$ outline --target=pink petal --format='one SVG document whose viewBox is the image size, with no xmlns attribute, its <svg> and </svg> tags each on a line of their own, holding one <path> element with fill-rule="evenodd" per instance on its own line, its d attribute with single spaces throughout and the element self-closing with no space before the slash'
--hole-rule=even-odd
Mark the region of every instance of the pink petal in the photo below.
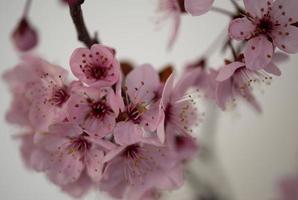
<svg viewBox="0 0 298 200">
<path fill-rule="evenodd" d="M 53 161 L 51 168 L 48 169 L 47 174 L 50 180 L 59 185 L 67 185 L 67 184 L 76 182 L 80 177 L 82 172 L 83 172 L 84 166 L 79 153 L 75 153 L 70 154 L 66 153 L 62 161 L 60 161 L 61 158 L 57 156 L 58 157 L 52 157 Z"/>
<path fill-rule="evenodd" d="M 108 152 L 105 156 L 103 160 L 104 163 L 105 161 L 105 163 L 110 161 L 120 154 L 127 146 L 121 146 L 119 147 L 118 147 Z"/>
<path fill-rule="evenodd" d="M 170 101 L 172 92 L 173 92 L 174 84 L 174 75 L 173 72 L 167 80 L 163 89 L 161 101 L 161 106 L 164 108 L 162 109 L 166 109 L 166 107 Z"/>
<path fill-rule="evenodd" d="M 30 126 L 29 117 L 30 101 L 23 95 L 18 94 L 14 94 L 9 110 L 7 112 L 5 117 L 6 117 L 7 122 L 14 124 L 16 124 L 22 126 Z"/>
<path fill-rule="evenodd" d="M 248 39 L 252 36 L 255 29 L 256 28 L 254 24 L 252 24 L 252 22 L 245 17 L 241 18 L 234 19 L 230 24 L 229 27 L 229 36 L 234 39 L 239 40 L 244 40 Z"/>
<path fill-rule="evenodd" d="M 185 0 L 185 8 L 187 12 L 194 16 L 198 16 L 203 14 L 209 11 L 211 8 L 214 1 L 215 0 Z"/>
<path fill-rule="evenodd" d="M 91 188 L 93 183 L 87 175 L 84 174 L 80 176 L 80 177 L 76 182 L 66 185 L 62 187 L 62 190 L 70 195 L 75 198 L 82 198 Z"/>
<path fill-rule="evenodd" d="M 245 66 L 245 64 L 241 62 L 235 62 L 231 63 L 225 66 L 220 69 L 218 74 L 216 78 L 216 82 L 217 81 L 221 82 L 226 80 L 230 78 L 231 78 L 231 77 L 235 72 L 238 69 Z"/>
<path fill-rule="evenodd" d="M 126 83 L 125 84 L 127 88 L 127 92 L 129 96 L 131 101 L 135 104 L 151 101 L 155 96 L 160 84 L 158 75 L 156 71 L 152 66 L 148 64 L 145 64 L 141 66 L 136 68 L 127 75 Z"/>
<path fill-rule="evenodd" d="M 268 64 L 264 69 L 265 71 L 269 73 L 274 75 L 279 76 L 281 75 L 281 71 L 280 70 L 275 64 L 271 62 L 271 63 Z"/>
<path fill-rule="evenodd" d="M 155 131 L 157 127 L 159 122 L 160 122 L 160 116 L 163 111 L 164 110 L 161 110 L 159 102 L 153 104 L 151 104 L 147 111 L 144 114 L 143 112 L 141 124 L 145 129 L 146 130 L 151 131 Z"/>
<path fill-rule="evenodd" d="M 281 27 L 274 32 L 273 35 L 275 36 L 273 40 L 274 43 L 279 49 L 288 53 L 298 53 L 298 27 L 293 26 L 289 25 L 288 27 Z"/>
<path fill-rule="evenodd" d="M 265 67 L 271 62 L 273 55 L 273 46 L 271 42 L 264 36 L 260 36 L 256 37 L 249 40 L 245 47 L 244 51 L 245 63 L 247 68 L 253 70 L 257 70 L 261 69 Z"/>
<path fill-rule="evenodd" d="M 102 176 L 103 164 L 103 159 L 104 155 L 103 151 L 101 151 L 97 149 L 92 149 L 87 153 L 86 158 L 86 166 L 87 172 L 91 179 L 95 182 L 99 182 Z"/>
<path fill-rule="evenodd" d="M 122 145 L 128 145 L 136 143 L 141 141 L 142 140 L 143 132 L 140 126 L 129 121 L 127 122 L 118 122 L 114 130 L 114 135 L 116 143 Z"/>
<path fill-rule="evenodd" d="M 271 14 L 274 20 L 277 21 L 283 26 L 286 24 L 288 24 L 289 25 L 298 21 L 298 12 L 297 14 L 298 1 L 294 0 L 275 0 L 273 5 Z"/>
<path fill-rule="evenodd" d="M 245 9 L 252 17 L 256 17 L 260 18 L 264 15 L 267 14 L 268 10 L 268 2 L 272 4 L 271 5 L 273 4 L 273 0 L 244 0 Z"/>
<path fill-rule="evenodd" d="M 175 99 L 179 99 L 186 94 L 187 90 L 194 86 L 195 81 L 198 79 L 202 71 L 201 67 L 196 69 L 194 69 L 184 74 L 175 85 L 173 94 L 172 95 L 173 97 L 171 98 Z"/>
<path fill-rule="evenodd" d="M 233 98 L 232 90 L 232 83 L 230 79 L 227 80 L 219 83 L 218 84 L 216 90 L 216 101 L 219 107 L 224 110 L 226 109 L 226 106 L 227 102 Z"/>
</svg>

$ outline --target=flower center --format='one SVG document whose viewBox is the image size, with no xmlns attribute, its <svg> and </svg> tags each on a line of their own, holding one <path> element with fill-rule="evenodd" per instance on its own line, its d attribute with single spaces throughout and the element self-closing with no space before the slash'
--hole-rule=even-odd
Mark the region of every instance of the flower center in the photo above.
<svg viewBox="0 0 298 200">
<path fill-rule="evenodd" d="M 142 114 L 147 110 L 145 106 L 141 104 L 139 104 L 135 106 L 128 106 L 127 109 L 127 117 L 129 121 L 130 119 L 133 123 L 137 124 L 140 124 L 142 119 Z"/>
<path fill-rule="evenodd" d="M 82 72 L 86 74 L 87 79 L 91 79 L 100 80 L 105 78 L 108 74 L 108 68 L 97 65 L 87 64 L 83 67 L 85 68 L 82 68 Z"/>
<path fill-rule="evenodd" d="M 90 102 L 91 111 L 88 116 L 89 117 L 93 117 L 99 119 L 103 119 L 106 115 L 111 113 L 113 112 L 111 108 L 106 104 L 106 99 L 104 96 L 102 99 L 94 103 Z"/>
<path fill-rule="evenodd" d="M 261 33 L 267 34 L 271 32 L 273 30 L 274 26 L 274 25 L 271 20 L 270 18 L 265 16 L 265 17 L 260 20 L 257 27 L 258 27 L 258 31 Z"/>
<path fill-rule="evenodd" d="M 68 100 L 69 96 L 69 95 L 66 90 L 67 89 L 59 88 L 61 89 L 54 90 L 53 95 L 52 93 L 52 97 L 49 101 L 51 104 L 56 106 L 60 107 Z"/>
<path fill-rule="evenodd" d="M 127 147 L 126 148 L 122 154 L 122 156 L 128 159 L 137 160 L 138 158 L 138 154 L 140 151 L 140 146 L 136 144 L 132 144 L 134 145 L 131 145 Z"/>
<path fill-rule="evenodd" d="M 90 149 L 91 145 L 90 142 L 87 141 L 85 137 L 89 136 L 88 135 L 87 133 L 82 133 L 81 135 L 75 138 L 71 138 L 71 143 L 68 149 L 69 151 L 69 153 L 80 152 L 84 153 L 85 152 Z"/>
</svg>

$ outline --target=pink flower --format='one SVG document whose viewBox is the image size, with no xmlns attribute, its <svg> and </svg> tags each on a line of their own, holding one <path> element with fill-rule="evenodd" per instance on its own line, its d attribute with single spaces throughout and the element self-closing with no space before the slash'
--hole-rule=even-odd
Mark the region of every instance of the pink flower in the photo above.
<svg viewBox="0 0 298 200">
<path fill-rule="evenodd" d="M 36 131 L 48 131 L 48 126 L 56 122 L 61 122 L 66 118 L 65 105 L 69 98 L 70 94 L 71 88 L 66 82 L 67 74 L 66 72 L 60 73 L 60 71 L 57 71 L 52 74 L 46 73 L 40 77 L 40 80 L 31 87 L 29 93 L 29 97 L 31 100 L 32 104 L 30 108 L 29 117 L 30 121 L 32 125 Z"/>
<path fill-rule="evenodd" d="M 111 86 L 115 84 L 119 80 L 120 72 L 120 67 L 118 62 L 115 57 L 115 53 L 114 50 L 105 46 L 97 44 L 94 44 L 91 49 L 83 48 L 79 48 L 74 51 L 71 57 L 70 62 L 71 69 L 74 75 L 81 81 L 87 84 L 87 85 L 100 87 L 105 86 Z"/>
<path fill-rule="evenodd" d="M 99 182 L 102 176 L 103 164 L 103 159 L 106 148 L 114 148 L 114 145 L 107 141 L 92 137 L 87 132 L 76 125 L 71 123 L 59 123 L 59 124 L 50 125 L 49 132 L 42 135 L 43 137 L 38 144 L 45 152 L 41 154 L 42 158 L 38 161 L 43 164 L 41 170 L 46 172 L 51 181 L 58 185 L 64 186 L 73 183 L 77 182 L 84 173 L 84 172 L 95 182 Z M 38 157 L 34 158 L 38 159 Z"/>
<path fill-rule="evenodd" d="M 160 0 L 159 6 L 159 10 L 165 15 L 161 18 L 164 20 L 165 19 L 171 19 L 173 22 L 173 26 L 168 44 L 168 49 L 171 49 L 176 41 L 180 26 L 181 20 L 181 14 L 186 12 L 185 11 L 184 2 L 177 0 Z"/>
<path fill-rule="evenodd" d="M 254 70 L 265 68 L 271 61 L 274 52 L 274 48 L 277 47 L 281 50 L 290 53 L 298 53 L 298 28 L 293 24 L 298 21 L 298 15 L 296 11 L 298 7 L 298 1 L 294 0 L 244 0 L 245 7 L 247 12 L 244 17 L 233 20 L 230 25 L 229 30 L 230 37 L 239 40 L 248 40 L 244 52 L 245 61 L 247 68 Z"/>
<path fill-rule="evenodd" d="M 217 96 L 216 100 L 218 104 L 222 109 L 226 109 L 228 103 L 233 103 L 237 95 L 243 98 L 248 102 L 259 112 L 261 112 L 261 108 L 251 92 L 252 88 L 251 89 L 252 84 L 257 83 L 261 83 L 263 82 L 269 84 L 272 78 L 268 73 L 278 76 L 282 74 L 275 64 L 271 63 L 266 66 L 264 70 L 254 71 L 246 67 L 246 63 L 242 61 L 236 61 L 226 65 L 220 69 L 216 79 L 218 82 L 217 88 L 216 90 Z"/>
<path fill-rule="evenodd" d="M 210 10 L 212 5 L 213 5 L 214 0 L 185 0 L 185 10 L 189 13 L 194 16 L 198 16 L 204 14 Z"/>
<path fill-rule="evenodd" d="M 43 94 L 51 91 L 52 87 L 48 88 L 44 79 L 46 77 L 50 80 L 57 78 L 61 75 L 61 77 L 66 76 L 67 72 L 62 68 L 58 66 L 53 65 L 44 60 L 40 58 L 26 55 L 21 59 L 23 59 L 22 63 L 18 65 L 14 68 L 6 72 L 3 76 L 4 79 L 9 85 L 14 97 L 11 107 L 7 114 L 7 120 L 12 123 L 16 123 L 20 125 L 30 126 L 35 125 L 37 127 L 41 127 L 46 123 L 39 124 L 34 120 L 33 122 L 29 121 L 29 114 L 31 109 L 37 109 L 37 107 L 46 106 L 43 102 L 40 104 L 35 104 L 35 108 L 32 105 L 33 101 L 36 102 L 36 100 L 44 100 L 41 95 L 37 98 L 33 98 L 32 94 Z M 42 120 L 43 119 L 42 115 L 45 114 L 45 111 L 39 112 L 39 109 L 36 114 L 40 116 Z M 46 84 L 46 88 L 40 87 L 39 88 L 36 86 L 45 86 Z M 54 81 L 49 85 L 54 85 L 55 83 Z M 42 89 L 40 90 L 34 90 L 36 89 Z"/>
<path fill-rule="evenodd" d="M 174 85 L 174 79 L 173 74 L 169 77 L 165 85 L 163 90 L 161 106 L 163 111 L 161 117 L 161 121 L 159 125 L 157 130 L 157 134 L 162 144 L 165 140 L 166 133 L 170 134 L 179 135 L 187 135 L 191 133 L 194 126 L 198 124 L 198 116 L 195 99 L 195 96 L 191 94 L 187 94 L 187 90 L 193 85 L 200 72 L 199 68 L 188 73 Z"/>
<path fill-rule="evenodd" d="M 12 101 L 10 105 L 10 107 L 6 114 L 6 121 L 10 123 L 20 125 L 18 126 L 23 126 L 30 127 L 31 125 L 29 119 L 29 112 L 31 104 L 31 103 L 23 94 L 15 93 L 13 95 Z"/>
<path fill-rule="evenodd" d="M 48 168 L 48 164 L 50 157 L 49 152 L 43 149 L 43 147 L 39 145 L 36 145 L 33 140 L 34 134 L 32 133 L 26 133 L 15 137 L 17 138 L 15 139 L 20 139 L 21 141 L 21 145 L 20 150 L 23 161 L 28 169 L 40 171 L 42 171 Z M 91 180 L 89 175 L 84 171 L 81 175 L 78 180 L 72 183 L 65 185 L 60 186 L 63 191 L 76 198 L 80 198 L 86 194 L 92 186 L 93 185 L 93 181 Z"/>
<path fill-rule="evenodd" d="M 72 121 L 88 131 L 91 135 L 103 137 L 112 132 L 115 125 L 115 120 L 118 115 L 119 111 L 119 106 L 114 91 L 110 88 L 100 88 L 100 89 L 92 87 L 76 87 L 70 97 L 67 106 L 68 120 Z"/>
<path fill-rule="evenodd" d="M 171 152 L 165 147 L 158 147 L 153 145 L 136 143 L 131 145 L 119 147 L 111 151 L 106 155 L 105 160 L 107 163 L 103 174 L 103 178 L 100 184 L 101 189 L 108 192 L 113 196 L 121 199 L 126 191 L 127 199 L 136 200 L 140 200 L 143 195 L 152 189 L 163 190 L 171 190 L 180 187 L 183 183 L 183 173 L 181 165 L 177 164 L 177 161 Z"/>
<path fill-rule="evenodd" d="M 36 46 L 38 42 L 38 36 L 37 32 L 34 27 L 33 28 L 30 22 L 29 22 L 27 18 L 22 18 L 19 22 L 17 26 L 12 33 L 11 36 L 13 43 L 18 50 L 23 52 L 26 51 L 30 50 Z"/>
<path fill-rule="evenodd" d="M 151 65 L 145 64 L 135 69 L 128 74 L 125 83 L 124 94 L 124 101 L 125 107 L 119 115 L 117 119 L 117 124 L 114 130 L 114 135 L 116 143 L 123 145 L 132 144 L 138 142 L 142 140 L 146 131 L 152 132 L 156 130 L 159 120 L 160 111 L 159 109 L 158 94 L 161 86 L 158 75 Z"/>
<path fill-rule="evenodd" d="M 285 179 L 280 183 L 280 187 L 282 194 L 282 200 L 294 200 L 298 199 L 298 177 L 290 177 L 286 179 Z"/>
</svg>

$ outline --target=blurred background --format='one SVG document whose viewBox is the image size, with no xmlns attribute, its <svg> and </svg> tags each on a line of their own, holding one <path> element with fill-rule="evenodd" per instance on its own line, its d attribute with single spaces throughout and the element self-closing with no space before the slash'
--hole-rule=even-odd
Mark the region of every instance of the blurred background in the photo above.
<svg viewBox="0 0 298 200">
<path fill-rule="evenodd" d="M 264 92 L 256 91 L 257 96 L 263 108 L 263 114 L 257 114 L 245 104 L 240 102 L 236 110 L 224 113 L 205 103 L 200 106 L 206 111 L 205 123 L 201 128 L 208 137 L 208 130 L 214 129 L 215 138 L 217 162 L 220 166 L 219 176 L 215 175 L 212 179 L 215 184 L 220 183 L 223 188 L 228 187 L 234 200 L 271 200 L 278 199 L 278 183 L 280 179 L 289 174 L 298 174 L 298 55 L 294 55 L 285 63 L 279 65 L 283 73 L 281 77 L 275 78 L 270 86 L 263 87 Z M 150 63 L 159 68 L 171 63 L 181 72 L 184 65 L 199 58 L 204 52 L 221 33 L 222 41 L 226 35 L 222 32 L 229 22 L 229 18 L 212 11 L 200 17 L 193 17 L 185 15 L 182 19 L 181 28 L 177 41 L 172 51 L 167 51 L 166 46 L 171 28 L 171 21 L 163 21 L 160 25 L 155 25 L 161 15 L 157 11 L 158 0 L 86 0 L 83 9 L 88 29 L 92 32 L 97 30 L 101 41 L 105 44 L 116 48 L 118 59 L 128 59 L 137 65 L 144 63 Z M 20 157 L 18 143 L 11 137 L 20 131 L 5 122 L 5 112 L 9 106 L 11 98 L 7 87 L 1 79 L 0 87 L 1 97 L 1 104 L 0 111 L 1 115 L 0 176 L 0 199 L 23 200 L 30 200 L 34 199 L 43 200 L 66 200 L 71 198 L 64 194 L 55 186 L 49 183 L 42 174 L 32 173 L 25 169 Z M 39 31 L 40 41 L 39 46 L 33 51 L 49 61 L 69 69 L 69 57 L 75 48 L 82 46 L 76 39 L 76 33 L 67 8 L 57 0 L 33 0 L 29 16 L 31 21 Z M 0 74 L 11 68 L 19 62 L 19 57 L 10 42 L 10 34 L 22 14 L 25 0 L 0 0 Z M 194 189 L 201 187 L 197 182 L 189 182 L 180 191 L 176 191 L 169 199 L 193 199 Z M 202 167 L 199 160 L 190 166 L 194 173 L 214 175 L 217 171 L 207 165 Z M 223 62 L 223 57 L 215 53 L 209 65 L 217 69 Z M 229 0 L 216 1 L 214 6 L 234 10 Z M 108 199 L 100 194 L 94 193 L 84 199 Z M 226 178 L 224 182 L 220 181 L 222 176 Z"/>
</svg>

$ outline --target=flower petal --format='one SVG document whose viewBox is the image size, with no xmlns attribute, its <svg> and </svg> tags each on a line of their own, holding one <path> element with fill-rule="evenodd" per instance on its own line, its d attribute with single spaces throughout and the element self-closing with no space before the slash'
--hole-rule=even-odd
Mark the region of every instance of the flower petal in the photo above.
<svg viewBox="0 0 298 200">
<path fill-rule="evenodd" d="M 258 70 L 264 68 L 271 62 L 273 55 L 273 46 L 271 42 L 264 36 L 260 36 L 256 37 L 249 40 L 245 47 L 244 52 L 245 61 L 246 67 L 252 70 Z"/>
<path fill-rule="evenodd" d="M 101 151 L 97 149 L 91 149 L 88 153 L 86 157 L 86 166 L 87 172 L 91 179 L 95 182 L 101 181 L 100 180 L 102 176 L 103 164 L 103 159 L 104 155 L 103 151 Z"/>
<path fill-rule="evenodd" d="M 128 145 L 136 143 L 141 141 L 142 140 L 143 132 L 140 126 L 129 121 L 127 122 L 118 122 L 114 130 L 114 135 L 116 143 L 122 145 Z"/>
<path fill-rule="evenodd" d="M 204 14 L 210 10 L 214 1 L 215 0 L 185 0 L 185 8 L 187 12 L 194 16 L 198 16 Z"/>
<path fill-rule="evenodd" d="M 297 22 L 298 20 L 298 14 L 297 9 L 298 5 L 298 1 L 294 0 L 275 0 L 272 9 L 272 17 L 281 24 L 283 25 L 287 24 L 291 24 Z"/>
<path fill-rule="evenodd" d="M 244 0 L 245 9 L 252 17 L 256 17 L 260 18 L 265 14 L 267 14 L 268 10 L 268 6 L 273 4 L 273 0 Z"/>
<path fill-rule="evenodd" d="M 279 76 L 281 75 L 281 71 L 280 70 L 275 64 L 271 62 L 271 63 L 268 64 L 264 69 L 265 71 L 269 73 L 274 75 Z"/>
<path fill-rule="evenodd" d="M 230 24 L 229 27 L 229 34 L 231 38 L 238 40 L 244 40 L 249 39 L 252 35 L 256 27 L 255 26 L 252 22 L 245 17 L 241 18 L 234 19 Z"/>
<path fill-rule="evenodd" d="M 231 78 L 231 77 L 235 72 L 235 71 L 241 67 L 244 67 L 245 65 L 244 63 L 240 62 L 235 62 L 231 63 L 225 66 L 220 69 L 218 74 L 216 78 L 216 82 L 217 81 L 221 82 L 226 80 L 230 78 Z"/>
<path fill-rule="evenodd" d="M 273 33 L 274 37 L 273 41 L 274 43 L 279 49 L 288 53 L 298 53 L 298 27 L 292 26 L 290 25 L 286 27 L 282 27 L 278 29 Z"/>
<path fill-rule="evenodd" d="M 127 75 L 126 83 L 125 84 L 127 88 L 127 92 L 129 96 L 131 101 L 136 104 L 141 103 L 148 102 L 152 100 L 155 96 L 158 89 L 160 85 L 159 78 L 158 74 L 150 64 L 145 64 L 141 66 L 136 68 Z"/>
</svg>

